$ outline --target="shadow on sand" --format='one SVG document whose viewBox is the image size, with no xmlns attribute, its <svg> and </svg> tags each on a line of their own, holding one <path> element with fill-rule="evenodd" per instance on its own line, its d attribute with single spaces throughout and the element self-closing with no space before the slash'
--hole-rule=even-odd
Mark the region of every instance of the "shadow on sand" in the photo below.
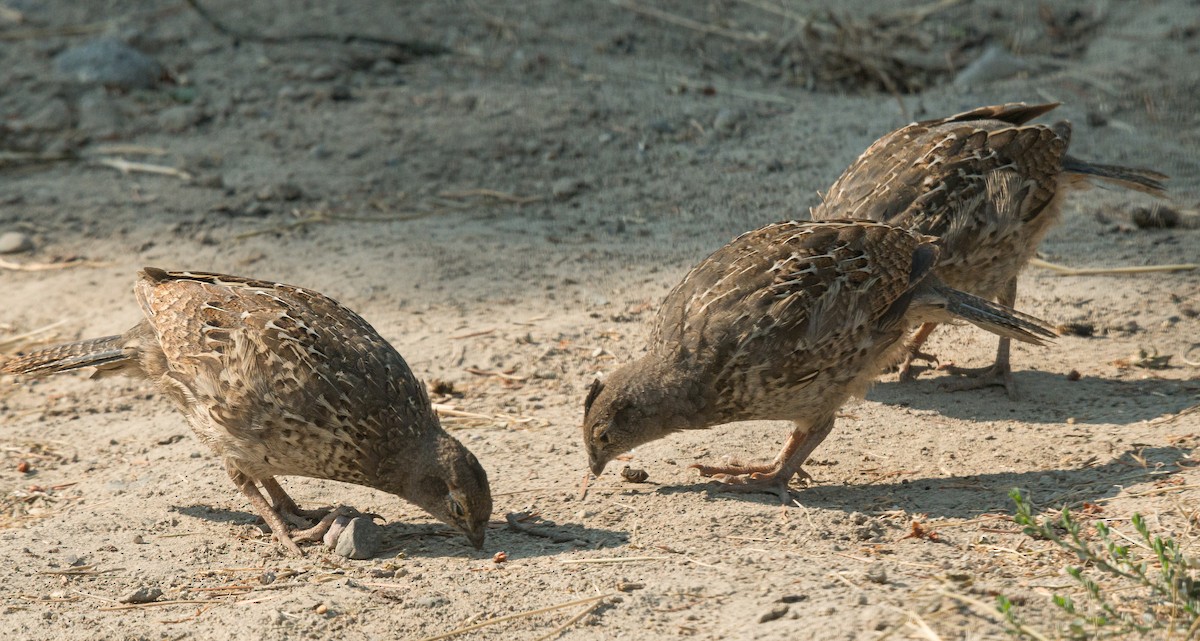
<svg viewBox="0 0 1200 641">
<path fill-rule="evenodd" d="M 934 518 L 969 518 L 991 512 L 1012 512 L 1012 505 L 1007 493 L 1013 488 L 1019 488 L 1037 504 L 1043 506 L 1070 505 L 1114 496 L 1126 487 L 1165 477 L 1181 469 L 1176 463 L 1191 450 L 1168 447 L 1149 447 L 1130 451 L 1104 464 L 1076 469 L 1058 469 L 905 479 L 897 482 L 856 485 L 817 485 L 790 491 L 792 498 L 806 507 L 858 512 L 899 509 L 912 513 L 922 513 Z M 729 492 L 714 482 L 689 485 L 663 486 L 658 491 L 666 494 L 701 491 L 708 491 L 712 496 L 777 505 L 779 500 L 775 494 Z"/>
</svg>

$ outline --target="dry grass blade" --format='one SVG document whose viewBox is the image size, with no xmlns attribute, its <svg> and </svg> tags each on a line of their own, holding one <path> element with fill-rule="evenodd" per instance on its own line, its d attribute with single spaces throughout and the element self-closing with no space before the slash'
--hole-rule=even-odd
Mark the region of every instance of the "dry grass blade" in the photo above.
<svg viewBox="0 0 1200 641">
<path fill-rule="evenodd" d="M 637 556 L 633 557 L 621 557 L 586 559 L 566 559 L 560 560 L 561 564 L 569 565 L 584 564 L 613 564 L 671 560 L 671 557 L 663 556 Z"/>
<path fill-rule="evenodd" d="M 418 641 L 438 641 L 508 621 L 524 618 L 575 606 L 597 602 L 616 595 L 616 591 L 602 595 L 579 599 L 560 604 L 489 619 L 482 622 L 466 626 L 441 634 L 423 638 Z"/>
<path fill-rule="evenodd" d="M 1035 257 L 1028 261 L 1030 265 L 1053 271 L 1060 275 L 1065 276 L 1110 275 L 1172 272 L 1196 270 L 1200 265 L 1192 263 L 1100 268 L 1073 268 L 1043 260 Z"/>
<path fill-rule="evenodd" d="M 54 323 L 20 334 L 0 339 L 0 353 L 21 351 L 29 346 L 47 343 L 54 340 L 53 330 L 65 324 L 66 320 L 61 320 Z"/>
<path fill-rule="evenodd" d="M 93 161 L 99 165 L 114 168 L 123 174 L 136 173 L 144 173 L 169 176 L 188 181 L 192 179 L 192 175 L 187 172 L 174 167 L 129 161 L 121 158 L 103 158 Z"/>
<path fill-rule="evenodd" d="M 93 261 L 79 260 L 75 260 L 51 263 L 20 263 L 9 261 L 4 259 L 0 259 L 0 269 L 5 269 L 13 271 L 26 271 L 33 272 L 38 271 L 57 270 L 85 266 L 98 267 L 107 266 L 108 263 Z"/>
<path fill-rule="evenodd" d="M 567 621 L 550 632 L 536 639 L 535 641 L 547 641 L 560 635 L 567 629 L 588 615 L 601 605 L 601 601 L 596 601 L 584 608 L 577 614 Z"/>
</svg>

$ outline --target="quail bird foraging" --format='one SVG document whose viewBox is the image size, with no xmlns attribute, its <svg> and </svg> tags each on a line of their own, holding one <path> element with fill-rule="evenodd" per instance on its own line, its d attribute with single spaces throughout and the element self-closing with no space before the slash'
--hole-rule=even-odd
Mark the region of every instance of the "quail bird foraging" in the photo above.
<svg viewBox="0 0 1200 641">
<path fill-rule="evenodd" d="M 583 437 L 593 473 L 600 474 L 611 459 L 633 448 L 677 431 L 751 420 L 793 420 L 796 427 L 774 462 L 767 465 L 696 465 L 702 475 L 716 477 L 736 489 L 773 490 L 786 500 L 788 483 L 794 475 L 808 476 L 800 467 L 833 427 L 835 412 L 850 396 L 863 394 L 879 371 L 896 357 L 904 334 L 917 322 L 964 320 L 1002 336 L 1037 344 L 1054 335 L 1042 321 L 947 287 L 931 274 L 939 253 L 934 239 L 911 230 L 868 221 L 782 222 L 746 233 L 701 261 L 666 298 L 658 312 L 644 355 L 593 384 L 584 403 Z"/>
<path fill-rule="evenodd" d="M 302 554 L 283 519 L 315 514 L 300 510 L 274 477 L 292 475 L 349 482 L 396 494 L 463 532 L 477 549 L 482 546 L 492 504 L 486 473 L 475 457 L 458 441 L 443 430 L 423 387 L 394 348 L 357 314 L 321 294 L 294 286 L 216 274 L 165 271 L 148 267 L 140 273 L 134 290 L 146 319 L 123 334 L 73 343 L 35 352 L 4 364 L 4 373 L 42 375 L 95 366 L 97 376 L 121 373 L 147 378 L 182 411 L 195 434 L 221 457 L 231 478 L 290 553 Z M 311 530 L 297 533 L 296 540 L 317 540 L 332 519 L 327 517 Z M 274 507 L 265 500 L 256 483 L 269 494 Z"/>
<path fill-rule="evenodd" d="M 941 252 L 935 274 L 949 286 L 1011 307 L 1015 303 L 1017 276 L 1036 251 L 1041 241 L 1060 216 L 1064 195 L 1097 179 L 1159 196 L 1166 176 L 1153 171 L 1085 162 L 1067 154 L 1072 128 L 1065 120 L 1050 126 L 1025 123 L 1057 107 L 1057 103 L 1033 105 L 1014 103 L 981 108 L 939 120 L 919 121 L 889 133 L 872 144 L 835 182 L 824 199 L 811 213 L 813 220 L 852 218 L 885 222 L 937 237 Z M 960 389 L 1002 384 L 1011 398 L 1017 395 L 1011 372 L 1009 338 L 1001 336 L 994 365 L 976 370 L 949 368 L 952 372 L 974 378 L 954 386 Z M 911 380 L 916 374 L 913 359 L 937 360 L 919 349 L 937 324 L 924 324 L 913 336 L 901 367 L 901 380 Z"/>
</svg>

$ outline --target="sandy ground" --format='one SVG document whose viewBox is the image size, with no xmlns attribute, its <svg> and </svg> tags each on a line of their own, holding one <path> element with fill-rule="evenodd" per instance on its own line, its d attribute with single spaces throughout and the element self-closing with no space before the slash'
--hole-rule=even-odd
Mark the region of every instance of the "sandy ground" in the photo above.
<svg viewBox="0 0 1200 641">
<path fill-rule="evenodd" d="M 693 263 L 743 230 L 806 213 L 818 195 L 873 139 L 911 119 L 1005 101 L 1063 101 L 1055 116 L 1075 123 L 1074 153 L 1092 160 L 1150 166 L 1172 174 L 1173 207 L 1194 212 L 1200 181 L 1196 13 L 1187 0 L 1108 3 L 1102 21 L 1067 40 L 1060 30 L 1093 17 L 1094 2 L 1059 2 L 1049 23 L 1031 2 L 969 3 L 932 14 L 919 28 L 938 37 L 974 39 L 958 64 L 979 54 L 982 41 L 1008 42 L 1032 65 L 1022 76 L 963 89 L 939 79 L 901 101 L 876 87 L 829 86 L 780 72 L 781 45 L 799 24 L 769 9 L 824 15 L 810 2 L 665 2 L 653 5 L 711 28 L 676 26 L 611 2 L 410 3 L 208 1 L 214 13 L 236 25 L 274 35 L 324 30 L 422 40 L 446 46 L 450 53 L 395 64 L 387 48 L 369 44 L 233 42 L 182 3 L 114 1 L 105 3 L 8 2 L 27 22 L 0 24 L 2 82 L 0 140 L 6 150 L 40 153 L 80 149 L 86 160 L 5 166 L 0 184 L 0 231 L 28 232 L 36 249 L 5 260 L 37 264 L 81 257 L 85 262 L 51 271 L 0 270 L 0 340 L 50 325 L 57 340 L 121 332 L 140 318 L 130 287 L 140 265 L 218 271 L 290 282 L 323 291 L 363 314 L 404 354 L 417 375 L 457 391 L 439 400 L 486 418 L 446 420 L 489 470 L 497 511 L 483 552 L 396 497 L 337 483 L 287 478 L 286 487 L 304 505 L 350 504 L 386 517 L 386 551 L 371 561 L 350 561 L 314 547 L 303 560 L 282 556 L 210 454 L 163 399 L 141 383 L 73 375 L 33 382 L 0 380 L 0 624 L 18 639 L 424 638 L 501 616 L 607 595 L 570 607 L 497 624 L 462 638 L 541 639 L 566 622 L 565 639 L 741 639 L 1006 638 L 1005 625 L 990 607 L 998 593 L 1014 599 L 1025 620 L 1051 638 L 1063 630 L 1049 595 L 1079 592 L 1062 570 L 1070 557 L 1017 531 L 1007 491 L 1020 486 L 1039 506 L 1083 508 L 1128 533 L 1133 512 L 1190 547 L 1196 535 L 1196 502 L 1197 366 L 1199 273 L 1066 277 L 1031 268 L 1021 282 L 1019 308 L 1057 322 L 1090 324 L 1095 333 L 1013 353 L 1021 400 L 1009 401 L 1000 389 L 947 393 L 942 372 L 905 386 L 886 374 L 864 402 L 851 404 L 809 466 L 816 480 L 784 508 L 772 496 L 722 494 L 686 467 L 699 459 L 773 456 L 789 429 L 784 423 L 741 424 L 672 437 L 640 448 L 628 463 L 649 472 L 649 483 L 631 484 L 609 472 L 582 490 L 585 466 L 578 430 L 586 385 L 639 351 L 656 303 Z M 1129 214 L 1145 197 L 1097 188 L 1074 197 L 1042 248 L 1044 258 L 1075 267 L 1200 262 L 1200 230 L 1134 228 Z M 93 25 L 126 38 L 170 68 L 177 85 L 97 97 L 53 73 L 53 55 L 93 35 L 62 35 L 71 25 Z M 990 335 L 955 327 L 937 332 L 930 346 L 947 361 L 983 365 L 995 349 Z M 112 143 L 161 148 L 165 155 L 107 154 L 187 170 L 195 179 L 116 171 L 93 162 Z M 534 512 L 564 543 L 508 529 L 505 513 Z M 160 588 L 172 604 L 114 610 L 116 600 L 138 587 Z M 1172 356 L 1166 369 L 1131 366 L 1138 349 Z M 59 127 L 30 126 L 60 102 L 69 108 Z M 773 46 L 737 37 L 763 33 Z M 914 521 L 934 537 L 911 537 Z"/>
</svg>

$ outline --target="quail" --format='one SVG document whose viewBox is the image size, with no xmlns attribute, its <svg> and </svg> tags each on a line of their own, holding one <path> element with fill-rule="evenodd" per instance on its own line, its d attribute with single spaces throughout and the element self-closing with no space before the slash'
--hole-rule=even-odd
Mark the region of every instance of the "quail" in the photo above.
<svg viewBox="0 0 1200 641">
<path fill-rule="evenodd" d="M 935 273 L 946 285 L 1010 306 L 1015 304 L 1017 276 L 1060 216 L 1064 195 L 1097 179 L 1147 193 L 1162 195 L 1166 176 L 1153 171 L 1085 162 L 1067 154 L 1072 128 L 1065 120 L 1049 126 L 1027 122 L 1056 108 L 1057 103 L 1031 105 L 1014 103 L 979 108 L 943 119 L 912 123 L 878 139 L 840 176 L 811 215 L 813 220 L 853 218 L 891 223 L 937 237 L 941 253 Z M 951 372 L 970 377 L 951 387 L 963 389 L 1002 384 L 1010 397 L 1018 397 L 1011 373 L 1009 338 L 1001 336 L 994 365 L 978 369 L 950 368 Z M 900 366 L 902 381 L 916 377 L 913 359 L 937 360 L 919 349 L 937 324 L 924 324 L 909 341 L 909 350 Z"/>
<path fill-rule="evenodd" d="M 334 515 L 300 509 L 274 477 L 292 475 L 354 483 L 392 493 L 413 503 L 462 532 L 480 549 L 493 505 L 486 473 L 473 454 L 441 427 L 423 384 L 416 379 L 399 353 L 360 316 L 326 296 L 300 287 L 225 275 L 143 268 L 134 289 L 145 319 L 125 333 L 48 348 L 8 361 L 1 370 L 11 374 L 44 375 L 95 366 L 97 377 L 119 373 L 147 378 L 182 411 L 196 436 L 220 456 L 230 477 L 290 554 L 302 555 L 296 540 L 318 540 Z M 285 519 L 326 517 L 312 529 L 290 533 Z"/>
<path fill-rule="evenodd" d="M 909 229 L 869 221 L 787 222 L 773 224 L 742 235 L 703 260 L 668 295 L 659 308 L 644 355 L 592 384 L 584 404 L 583 436 L 592 472 L 599 475 L 609 461 L 632 448 L 675 432 L 749 420 L 791 420 L 796 426 L 774 462 L 764 465 L 696 465 L 701 474 L 728 483 L 732 489 L 770 490 L 787 499 L 787 485 L 794 475 L 808 476 L 800 466 L 831 431 L 837 409 L 850 397 L 863 394 L 877 374 L 897 357 L 903 335 L 917 322 L 965 320 L 999 335 L 1039 344 L 1055 334 L 1040 320 L 947 287 L 932 274 L 939 252 L 935 239 Z"/>
</svg>

